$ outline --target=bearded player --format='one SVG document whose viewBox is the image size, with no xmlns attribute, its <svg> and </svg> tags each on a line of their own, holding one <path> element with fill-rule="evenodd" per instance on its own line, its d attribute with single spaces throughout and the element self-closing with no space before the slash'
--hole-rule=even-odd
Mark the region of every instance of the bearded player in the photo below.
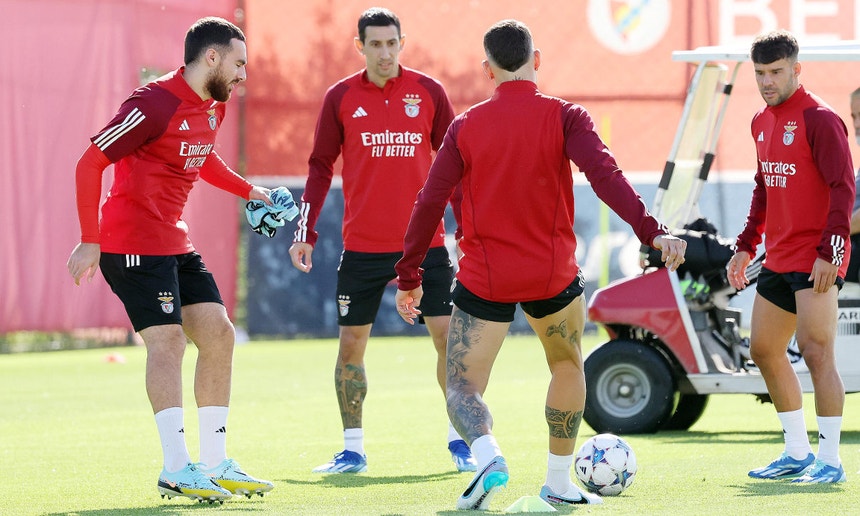
<svg viewBox="0 0 860 516">
<path fill-rule="evenodd" d="M 96 134 L 76 166 L 77 207 L 83 236 L 68 260 L 68 269 L 77 285 L 84 276 L 91 280 L 98 266 L 115 294 L 121 299 L 135 331 L 140 333 L 147 350 L 146 389 L 153 410 L 164 457 L 163 469 L 156 486 L 163 497 L 183 496 L 202 501 L 221 502 L 233 495 L 270 492 L 274 484 L 248 476 L 226 453 L 226 423 L 229 403 L 235 332 L 213 277 L 188 238 L 188 229 L 181 217 L 189 192 L 198 178 L 247 200 L 269 201 L 267 189 L 251 185 L 229 168 L 214 151 L 215 140 L 225 114 L 225 104 L 235 87 L 246 78 L 247 53 L 244 34 L 237 26 L 221 18 L 208 17 L 197 21 L 186 33 L 184 66 L 134 91 L 107 126 Z M 192 461 L 185 443 L 181 369 L 187 338 L 199 348 L 193 389 L 198 407 L 200 438 L 200 461 Z M 99 216 L 102 173 L 111 162 L 114 166 L 114 181 Z"/>
</svg>

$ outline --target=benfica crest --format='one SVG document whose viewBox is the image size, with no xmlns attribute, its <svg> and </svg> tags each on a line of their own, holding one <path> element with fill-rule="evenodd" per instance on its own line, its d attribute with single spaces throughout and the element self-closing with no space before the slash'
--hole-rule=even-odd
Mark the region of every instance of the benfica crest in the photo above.
<svg viewBox="0 0 860 516">
<path fill-rule="evenodd" d="M 351 301 L 349 296 L 343 295 L 339 295 L 338 298 L 339 312 L 342 317 L 344 317 L 348 314 L 349 310 L 349 305 Z"/>
<path fill-rule="evenodd" d="M 408 94 L 402 99 L 406 105 L 404 106 L 405 114 L 409 117 L 414 118 L 418 116 L 420 109 L 418 105 L 421 101 L 420 97 L 416 94 Z"/>
<path fill-rule="evenodd" d="M 162 292 L 157 299 L 161 302 L 161 307 L 163 312 L 167 314 L 173 313 L 174 309 L 174 302 L 173 304 L 174 297 L 171 292 Z"/>
<path fill-rule="evenodd" d="M 795 136 L 794 132 L 797 128 L 797 122 L 790 122 L 784 126 L 785 132 L 783 135 L 783 143 L 787 146 L 792 144 L 794 140 Z"/>
<path fill-rule="evenodd" d="M 216 130 L 217 126 L 217 119 L 215 115 L 215 111 L 216 110 L 212 109 L 207 111 L 209 115 L 208 122 L 211 130 Z"/>
</svg>

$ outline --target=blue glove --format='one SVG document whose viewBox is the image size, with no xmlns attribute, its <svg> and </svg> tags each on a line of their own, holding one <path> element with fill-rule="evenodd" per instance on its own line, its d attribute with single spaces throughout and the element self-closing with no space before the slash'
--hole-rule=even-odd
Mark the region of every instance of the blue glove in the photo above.
<svg viewBox="0 0 860 516">
<path fill-rule="evenodd" d="M 286 187 L 279 187 L 270 192 L 271 205 L 259 200 L 251 200 L 246 205 L 246 218 L 253 231 L 271 238 L 275 235 L 277 228 L 285 225 L 284 219 L 291 221 L 298 215 L 299 211 L 293 199 L 291 192 Z"/>
</svg>

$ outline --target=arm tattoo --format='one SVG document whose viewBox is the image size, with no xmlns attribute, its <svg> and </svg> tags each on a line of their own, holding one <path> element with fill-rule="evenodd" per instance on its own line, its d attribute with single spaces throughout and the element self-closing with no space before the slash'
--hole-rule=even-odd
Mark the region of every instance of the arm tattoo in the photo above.
<svg viewBox="0 0 860 516">
<path fill-rule="evenodd" d="M 340 408 L 341 416 L 344 428 L 358 428 L 362 426 L 362 415 L 363 401 L 367 393 L 367 382 L 363 366 L 358 366 L 347 363 L 344 367 L 337 366 L 335 370 L 335 376 L 336 392 Z"/>
<path fill-rule="evenodd" d="M 577 435 L 582 418 L 582 410 L 575 413 L 568 411 L 562 411 L 546 406 L 545 409 L 545 415 L 549 430 L 550 437 L 554 437 L 568 439 L 575 439 Z"/>
</svg>

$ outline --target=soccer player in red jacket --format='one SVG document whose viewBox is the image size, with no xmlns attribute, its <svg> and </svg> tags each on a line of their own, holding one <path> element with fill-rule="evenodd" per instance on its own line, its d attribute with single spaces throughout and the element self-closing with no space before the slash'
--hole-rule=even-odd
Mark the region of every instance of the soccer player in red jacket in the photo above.
<svg viewBox="0 0 860 516">
<path fill-rule="evenodd" d="M 757 84 L 766 106 L 753 117 L 751 128 L 758 160 L 753 196 L 746 224 L 736 243 L 737 251 L 728 264 L 728 280 L 739 290 L 749 284 L 744 272 L 764 234 L 766 257 L 758 277 L 751 322 L 750 354 L 764 379 L 783 428 L 785 451 L 767 466 L 749 471 L 750 477 L 772 479 L 800 476 L 794 483 L 836 483 L 847 479 L 838 454 L 845 392 L 836 364 L 834 346 L 837 323 L 837 297 L 848 267 L 850 217 L 855 194 L 854 174 L 845 125 L 835 112 L 800 84 L 799 47 L 793 35 L 786 31 L 776 31 L 757 37 L 750 48 Z M 812 380 L 819 433 L 818 457 L 812 453 L 804 421 L 801 384 L 786 355 L 787 346 L 794 332 Z"/>
<path fill-rule="evenodd" d="M 404 257 L 395 265 L 398 276 L 397 308 L 402 318 L 411 323 L 423 309 L 422 271 L 420 267 L 448 198 L 458 185 L 462 187 L 460 257 L 447 350 L 447 395 L 449 416 L 469 444 L 478 462 L 478 472 L 457 502 L 457 509 L 484 510 L 496 490 L 508 482 L 508 467 L 492 431 L 492 417 L 483 397 L 494 362 L 519 304 L 544 348 L 551 375 L 544 413 L 550 432 L 547 477 L 539 496 L 555 505 L 601 503 L 600 497 L 582 492 L 570 479 L 576 439 L 585 403 L 585 382 L 581 352 L 581 340 L 585 319 L 584 284 L 575 256 L 573 180 L 570 159 L 583 171 L 598 196 L 631 226 L 642 243 L 662 250 L 662 258 L 671 271 L 684 261 L 685 242 L 668 234 L 667 229 L 652 217 L 595 131 L 593 121 L 583 107 L 539 92 L 536 81 L 542 55 L 534 48 L 528 27 L 515 20 L 504 20 L 491 27 L 484 35 L 484 73 L 497 84 L 493 96 L 456 117 L 450 126 L 424 186 L 418 196 L 405 237 Z"/>
<path fill-rule="evenodd" d="M 434 150 L 438 149 L 454 111 L 441 83 L 426 75 L 398 64 L 404 41 L 398 17 L 387 9 L 371 8 L 360 15 L 355 47 L 365 58 L 366 68 L 330 86 L 319 115 L 295 240 L 289 251 L 293 265 L 302 272 L 310 272 L 317 233 L 314 228 L 332 181 L 334 164 L 341 153 L 344 206 L 342 235 L 344 246 L 337 278 L 339 349 L 335 370 L 335 384 L 344 432 L 344 450 L 313 471 L 319 473 L 359 473 L 367 470 L 362 423 L 363 403 L 368 390 L 364 356 L 371 331 L 386 285 L 395 278 L 394 265 L 402 255 L 403 239 L 416 192 L 424 185 Z M 423 319 L 437 352 L 437 380 L 444 391 L 445 345 L 451 310 L 450 288 L 454 273 L 444 243 L 445 229 L 438 220 L 425 266 L 428 295 Z M 475 471 L 476 465 L 468 446 L 450 424 L 447 445 L 458 471 Z"/>
<path fill-rule="evenodd" d="M 265 493 L 273 488 L 273 483 L 248 476 L 226 453 L 226 424 L 230 393 L 235 334 L 214 279 L 188 238 L 188 226 L 180 219 L 190 191 L 198 177 L 241 198 L 269 201 L 267 189 L 252 185 L 228 168 L 214 150 L 215 140 L 225 114 L 225 106 L 235 86 L 246 78 L 247 53 L 244 34 L 237 26 L 221 18 L 209 17 L 197 21 L 186 32 L 184 66 L 134 91 L 121 106 L 112 121 L 94 137 L 76 166 L 77 207 L 83 236 L 68 260 L 68 269 L 77 285 L 84 276 L 90 281 L 98 268 L 124 305 L 135 331 L 140 334 L 147 348 L 146 389 L 155 417 L 165 461 L 157 486 L 162 497 L 184 496 L 212 503 L 230 498 L 234 494 Z M 198 408 L 200 437 L 200 461 L 192 461 L 186 446 L 182 403 L 181 370 L 187 337 L 199 348 L 194 387 Z M 114 162 L 114 181 L 98 219 L 103 170 Z"/>
</svg>

